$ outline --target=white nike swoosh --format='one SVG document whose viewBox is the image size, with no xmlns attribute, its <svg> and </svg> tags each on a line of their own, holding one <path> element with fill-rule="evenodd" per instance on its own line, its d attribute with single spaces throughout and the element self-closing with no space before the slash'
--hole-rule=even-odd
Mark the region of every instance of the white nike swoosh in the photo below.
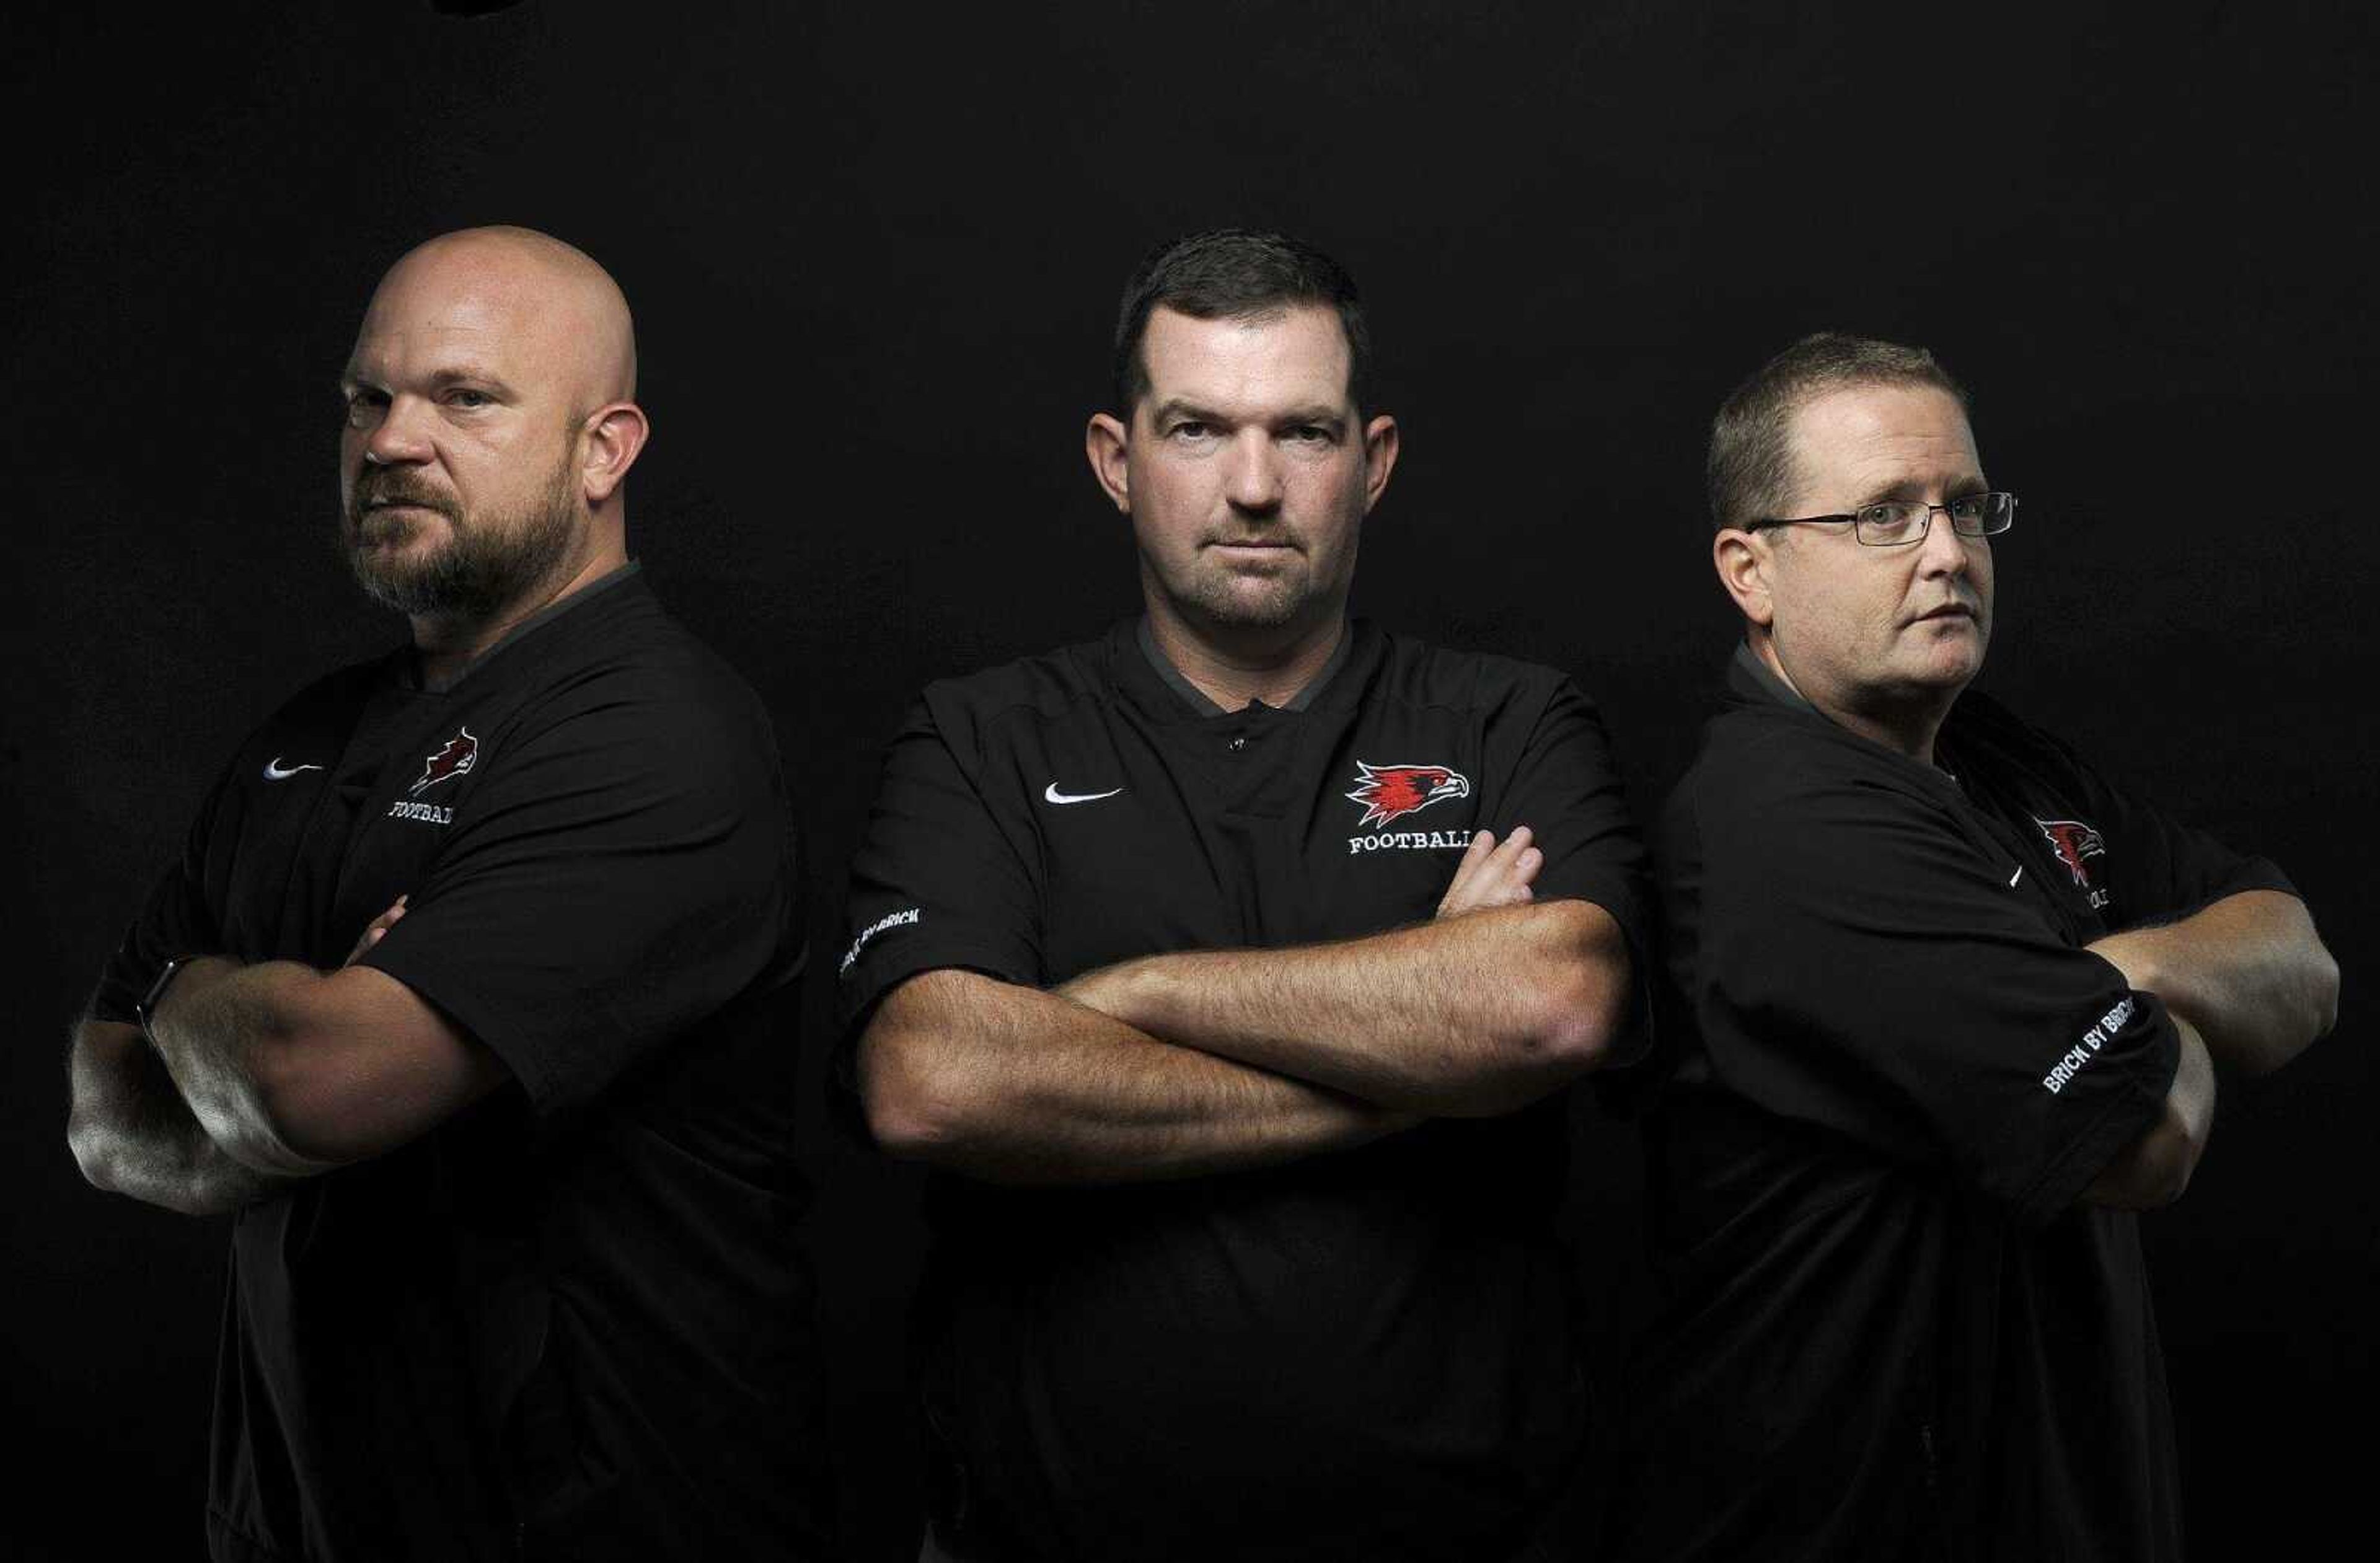
<svg viewBox="0 0 2380 1563">
<path fill-rule="evenodd" d="M 269 781 L 282 781 L 309 770 L 319 770 L 325 768 L 320 764 L 300 764 L 293 767 L 282 768 L 278 755 L 264 767 L 263 775 Z"/>
<path fill-rule="evenodd" d="M 2017 884 L 2022 874 L 2022 868 L 2020 865 L 2009 882 L 2009 886 L 2012 888 Z"/>
<path fill-rule="evenodd" d="M 1045 790 L 1045 800 L 1052 804 L 1066 805 L 1098 800 L 1118 795 L 1123 791 L 1121 787 L 1105 792 L 1082 794 L 1061 794 L 1053 781 Z"/>
</svg>

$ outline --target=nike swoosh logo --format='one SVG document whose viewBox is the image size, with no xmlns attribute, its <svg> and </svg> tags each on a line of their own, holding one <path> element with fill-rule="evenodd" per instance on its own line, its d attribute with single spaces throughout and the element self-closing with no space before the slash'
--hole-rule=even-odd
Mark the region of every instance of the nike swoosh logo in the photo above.
<svg viewBox="0 0 2380 1563">
<path fill-rule="evenodd" d="M 277 755 L 263 769 L 265 779 L 275 782 L 288 779 L 308 770 L 319 770 L 325 768 L 320 764 L 304 764 L 285 768 L 280 764 L 280 758 Z"/>
<path fill-rule="evenodd" d="M 2021 865 L 2009 881 L 2010 888 L 2014 888 L 2022 877 L 2022 868 Z"/>
<path fill-rule="evenodd" d="M 1095 801 L 1117 795 L 1123 791 L 1121 787 L 1105 792 L 1081 794 L 1062 794 L 1053 781 L 1045 790 L 1045 800 L 1052 804 L 1063 805 Z"/>
</svg>

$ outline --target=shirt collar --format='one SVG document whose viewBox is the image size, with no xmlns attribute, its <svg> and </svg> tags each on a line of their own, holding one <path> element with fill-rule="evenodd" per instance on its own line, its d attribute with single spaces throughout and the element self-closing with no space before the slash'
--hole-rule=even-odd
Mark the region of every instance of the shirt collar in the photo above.
<svg viewBox="0 0 2380 1563">
<path fill-rule="evenodd" d="M 566 612 L 584 604 L 640 574 L 640 561 L 631 560 L 548 605 L 515 624 L 494 642 L 447 678 L 433 683 L 419 678 L 419 660 L 410 658 L 418 687 L 430 694 L 447 694 L 502 650 Z"/>
<path fill-rule="evenodd" d="M 1936 737 L 1935 764 L 1928 766 L 1860 735 L 1832 720 L 1795 690 L 1745 643 L 1737 646 L 1729 664 L 1728 684 L 1736 694 L 1748 699 L 1762 700 L 1818 718 L 1833 730 L 1953 788 L 1963 786 L 1945 757 L 1943 740 L 1952 728 L 1949 721 Z"/>
<path fill-rule="evenodd" d="M 1815 707 L 1785 681 L 1745 642 L 1739 642 L 1730 661 L 1728 682 L 1741 693 L 1765 697 L 1779 704 L 1814 715 L 1824 716 Z"/>
<path fill-rule="evenodd" d="M 1145 614 L 1135 624 L 1135 637 L 1142 653 L 1156 674 L 1186 703 L 1196 715 L 1203 718 L 1231 714 L 1201 691 L 1160 649 Z M 1349 660 L 1354 638 L 1354 625 L 1342 623 L 1342 632 L 1327 663 L 1279 709 L 1298 712 L 1305 711 Z"/>
</svg>

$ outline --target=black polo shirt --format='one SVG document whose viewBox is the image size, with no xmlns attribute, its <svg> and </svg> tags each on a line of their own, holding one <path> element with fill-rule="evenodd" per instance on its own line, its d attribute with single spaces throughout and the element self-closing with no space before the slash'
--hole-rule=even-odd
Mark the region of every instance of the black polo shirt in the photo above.
<svg viewBox="0 0 2380 1563">
<path fill-rule="evenodd" d="M 2161 1004 L 2082 945 L 2142 922 L 2172 919 L 2240 890 L 2290 888 L 2277 869 L 2176 825 L 1986 697 L 1969 691 L 1951 710 L 1929 768 L 1850 733 L 1801 701 L 1744 650 L 1694 767 L 1667 803 L 1658 845 L 1667 949 L 1666 1036 L 1682 1046 L 1676 1078 L 1647 1123 L 1654 1246 L 1666 1305 L 1638 1355 L 1629 1451 L 1616 1503 L 1622 1557 L 2165 1559 L 2180 1556 L 2180 1509 L 2171 1421 L 2135 1216 L 2075 1203 L 2119 1150 L 2156 1121 L 2177 1065 L 2179 1036 Z"/>
<path fill-rule="evenodd" d="M 789 1235 L 808 1195 L 792 1168 L 795 982 L 802 959 L 792 838 L 768 716 L 742 681 L 665 614 L 632 565 L 511 636 L 442 690 L 419 687 L 410 649 L 333 674 L 298 696 L 242 744 L 102 981 L 92 1012 L 123 1021 L 165 959 L 196 951 L 336 968 L 368 922 L 406 891 L 409 911 L 367 957 L 501 1057 L 517 1082 L 388 1155 L 298 1182 L 237 1216 L 216 1395 L 207 1532 L 221 1560 L 823 1556 L 828 1533 L 808 1275 Z"/>
<path fill-rule="evenodd" d="M 935 1242 L 920 1311 L 921 1358 L 939 1533 L 963 1555 L 1006 1559 L 1483 1559 L 1516 1549 L 1575 1463 L 1585 1428 L 1576 1300 L 1552 1226 L 1565 1166 L 1565 1111 L 1561 1093 L 1502 1119 L 1433 1121 L 1365 1147 L 1228 1175 L 1120 1186 L 1016 1189 L 938 1174 L 928 1199 Z M 1170 686 L 1125 622 L 1101 640 L 928 688 L 894 741 L 853 882 L 842 1008 L 855 1029 L 886 990 L 929 968 L 963 967 L 1036 987 L 1152 951 L 1299 945 L 1372 934 L 1430 918 L 1475 829 L 1531 825 L 1547 854 L 1536 895 L 1594 901 L 1641 944 L 1640 851 L 1597 714 L 1572 683 L 1549 669 L 1429 648 L 1354 624 L 1342 663 L 1293 709 L 1219 713 Z"/>
</svg>

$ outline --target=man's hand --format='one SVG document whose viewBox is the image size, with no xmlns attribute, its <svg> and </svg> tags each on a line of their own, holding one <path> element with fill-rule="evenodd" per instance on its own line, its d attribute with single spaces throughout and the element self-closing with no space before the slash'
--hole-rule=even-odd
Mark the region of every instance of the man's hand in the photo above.
<svg viewBox="0 0 2380 1563">
<path fill-rule="evenodd" d="M 1544 863 L 1543 853 L 1535 847 L 1530 828 L 1517 825 L 1500 846 L 1492 831 L 1476 831 L 1434 915 L 1445 918 L 1486 909 L 1528 903 L 1533 898 L 1532 882 Z"/>
<path fill-rule="evenodd" d="M 407 895 L 400 894 L 391 906 L 368 925 L 342 964 L 342 969 L 354 964 L 377 943 L 405 914 Z"/>
</svg>

